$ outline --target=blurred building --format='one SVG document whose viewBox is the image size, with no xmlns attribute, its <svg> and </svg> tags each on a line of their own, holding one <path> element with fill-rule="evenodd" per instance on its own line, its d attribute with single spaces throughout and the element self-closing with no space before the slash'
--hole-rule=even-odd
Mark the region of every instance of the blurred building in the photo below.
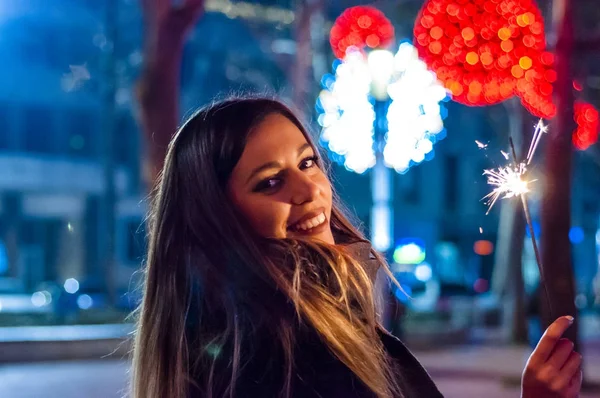
<svg viewBox="0 0 600 398">
<path fill-rule="evenodd" d="M 144 250 L 145 193 L 140 184 L 140 158 L 144 144 L 136 124 L 132 87 L 142 63 L 142 27 L 138 1 L 124 0 L 117 1 L 116 40 L 113 46 L 107 35 L 105 2 L 83 0 L 4 1 L 0 7 L 0 52 L 5 55 L 0 76 L 0 291 L 33 292 L 42 281 L 62 282 L 73 277 L 89 288 L 103 290 L 104 276 L 105 166 L 112 161 L 116 191 L 116 251 L 118 288 L 128 290 L 134 271 L 140 267 Z M 394 177 L 395 242 L 421 241 L 432 271 L 442 280 L 471 287 L 480 279 L 490 281 L 494 256 L 475 247 L 477 241 L 495 243 L 498 223 L 497 210 L 487 216 L 480 199 L 490 191 L 481 170 L 497 166 L 508 128 L 505 107 L 468 108 L 450 102 L 446 138 L 435 146 L 435 158 Z M 207 0 L 207 14 L 201 19 L 185 49 L 182 79 L 182 115 L 217 96 L 248 90 L 290 95 L 289 83 L 297 49 L 294 39 L 292 2 L 274 1 L 254 2 Z M 574 253 L 580 289 L 586 292 L 599 266 L 593 247 L 598 226 L 598 169 L 584 158 L 577 164 L 573 202 L 573 225 L 582 229 L 575 232 Z M 335 165 L 336 186 L 368 231 L 371 203 L 369 176 L 352 174 Z M 328 72 L 330 59 L 325 35 L 329 21 L 345 7 L 344 0 L 330 3 L 318 25 L 313 27 L 314 47 L 313 74 Z M 113 81 L 116 112 L 111 124 L 105 122 L 106 92 Z M 115 147 L 109 152 L 104 150 L 108 127 L 114 125 Z M 397 7 L 412 7 L 416 13 L 418 2 L 408 2 Z M 474 140 L 489 144 L 489 149 L 479 149 Z M 109 56 L 115 68 L 104 68 Z M 399 32 L 410 33 L 404 26 Z"/>
<path fill-rule="evenodd" d="M 145 193 L 140 183 L 140 158 L 144 145 L 136 123 L 132 88 L 142 64 L 142 33 L 141 12 L 137 2 L 122 0 L 107 2 L 68 0 L 50 3 L 41 0 L 27 2 L 9 1 L 0 6 L 0 49 L 5 56 L 0 77 L 0 255 L 0 292 L 32 292 L 45 280 L 61 283 L 73 277 L 89 290 L 102 292 L 105 288 L 106 240 L 106 166 L 111 168 L 115 187 L 116 228 L 115 233 L 116 286 L 121 292 L 132 286 L 132 276 L 141 263 L 144 250 Z M 284 92 L 294 51 L 291 26 L 295 13 L 276 4 L 254 4 L 246 2 L 207 1 L 208 9 L 185 48 L 182 78 L 182 114 L 186 115 L 215 96 L 244 91 Z M 112 130 L 115 147 L 105 148 Z M 114 7 L 111 21 L 107 9 L 112 3 Z M 117 34 L 108 38 L 112 27 Z"/>
<path fill-rule="evenodd" d="M 101 284 L 102 262 L 99 228 L 103 218 L 104 168 L 105 161 L 103 111 L 106 105 L 102 98 L 105 81 L 102 68 L 107 42 L 104 32 L 102 8 L 90 6 L 95 2 L 65 1 L 49 3 L 44 1 L 16 2 L 3 2 L 0 12 L 1 50 L 5 55 L 0 87 L 0 198 L 1 242 L 5 256 L 4 267 L 0 269 L 0 289 L 6 291 L 31 291 L 43 281 L 52 280 L 60 282 L 73 277 L 97 287 Z M 117 195 L 117 236 L 125 237 L 134 225 L 138 227 L 144 210 L 140 203 L 138 176 L 139 142 L 134 120 L 129 109 L 118 106 L 115 123 L 118 138 L 111 154 L 115 162 L 114 173 Z M 121 264 L 137 264 L 140 253 L 133 248 L 132 243 L 121 239 L 116 252 Z M 123 272 L 120 279 L 126 279 L 129 272 Z"/>
</svg>

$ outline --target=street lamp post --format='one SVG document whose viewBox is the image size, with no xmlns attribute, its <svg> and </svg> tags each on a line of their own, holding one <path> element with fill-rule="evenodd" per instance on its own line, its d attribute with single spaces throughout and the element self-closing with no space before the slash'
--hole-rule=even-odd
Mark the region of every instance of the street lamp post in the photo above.
<svg viewBox="0 0 600 398">
<path fill-rule="evenodd" d="M 436 77 L 419 58 L 415 47 L 407 41 L 402 41 L 395 53 L 385 49 L 392 45 L 394 28 L 390 21 L 378 10 L 371 7 L 356 6 L 346 10 L 336 20 L 331 30 L 330 41 L 334 53 L 338 59 L 334 63 L 334 74 L 326 74 L 322 80 L 323 89 L 317 102 L 318 122 L 322 127 L 321 142 L 338 162 L 342 162 L 349 171 L 361 174 L 372 168 L 371 177 L 372 206 L 371 211 L 371 238 L 374 248 L 383 253 L 388 252 L 393 243 L 393 172 L 405 173 L 413 166 L 433 157 L 433 144 L 445 136 L 443 121 L 445 111 L 440 102 L 447 100 L 447 91 L 439 82 Z"/>
<path fill-rule="evenodd" d="M 383 151 L 385 146 L 387 131 L 387 116 L 390 100 L 387 89 L 394 70 L 394 56 L 392 52 L 382 49 L 377 49 L 370 52 L 367 59 L 371 80 L 370 94 L 373 99 L 374 119 L 373 142 L 375 157 L 375 164 L 372 171 L 371 178 L 372 207 L 371 214 L 371 239 L 374 247 L 382 253 L 386 253 L 392 245 L 393 237 L 394 214 L 392 196 L 393 179 L 392 173 L 385 163 Z"/>
<path fill-rule="evenodd" d="M 374 140 L 375 164 L 372 170 L 371 179 L 372 206 L 371 215 L 371 239 L 373 244 L 376 249 L 384 253 L 388 252 L 393 240 L 393 211 L 392 190 L 393 180 L 392 171 L 385 165 L 383 153 L 387 130 L 387 112 L 389 105 L 389 100 L 375 100 L 374 105 L 375 116 L 374 125 Z"/>
</svg>

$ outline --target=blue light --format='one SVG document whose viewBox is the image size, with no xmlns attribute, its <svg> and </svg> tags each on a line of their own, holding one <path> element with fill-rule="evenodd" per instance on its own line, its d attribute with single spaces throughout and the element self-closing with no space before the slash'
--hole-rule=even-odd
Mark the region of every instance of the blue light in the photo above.
<svg viewBox="0 0 600 398">
<path fill-rule="evenodd" d="M 331 74 L 328 73 L 323 76 L 321 80 L 321 84 L 323 88 L 328 90 L 331 91 L 334 83 L 335 83 L 335 76 Z"/>
<path fill-rule="evenodd" d="M 318 97 L 316 102 L 315 105 L 315 109 L 319 116 L 325 116 L 322 114 L 324 111 L 323 105 L 320 98 L 320 97 Z"/>
<path fill-rule="evenodd" d="M 0 240 L 0 276 L 8 271 L 8 257 L 4 244 Z"/>
<path fill-rule="evenodd" d="M 342 64 L 343 61 L 341 60 L 336 58 L 332 63 L 332 65 L 333 73 L 335 74 L 337 67 Z"/>
<path fill-rule="evenodd" d="M 93 300 L 92 299 L 89 295 L 85 294 L 81 295 L 77 298 L 77 304 L 80 309 L 84 309 L 85 310 L 91 308 L 93 304 Z"/>
<path fill-rule="evenodd" d="M 429 152 L 430 153 L 425 154 L 425 160 L 428 161 L 432 160 L 435 156 L 435 151 L 433 150 Z"/>
<path fill-rule="evenodd" d="M 584 233 L 582 228 L 580 227 L 572 227 L 569 232 L 569 238 L 572 244 L 577 244 L 581 243 L 584 239 Z"/>
<path fill-rule="evenodd" d="M 533 226 L 533 229 L 536 236 L 538 239 L 541 235 L 541 228 L 539 223 L 535 221 L 532 222 Z M 526 227 L 526 234 L 527 238 L 531 238 L 531 235 L 528 227 Z"/>
<path fill-rule="evenodd" d="M 402 290 L 398 289 L 395 285 L 392 284 L 393 293 L 396 298 L 401 302 L 407 302 L 412 294 L 412 290 L 410 286 L 403 284 L 400 285 L 402 289 Z"/>
</svg>

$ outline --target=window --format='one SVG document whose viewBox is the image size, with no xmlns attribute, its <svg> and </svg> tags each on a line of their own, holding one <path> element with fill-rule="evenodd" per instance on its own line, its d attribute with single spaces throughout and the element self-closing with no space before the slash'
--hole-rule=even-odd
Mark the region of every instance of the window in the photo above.
<svg viewBox="0 0 600 398">
<path fill-rule="evenodd" d="M 56 153 L 56 130 L 54 127 L 54 114 L 50 109 L 42 107 L 29 107 L 23 111 L 22 118 L 23 118 L 24 138 L 23 146 L 26 151 L 42 153 Z"/>
</svg>

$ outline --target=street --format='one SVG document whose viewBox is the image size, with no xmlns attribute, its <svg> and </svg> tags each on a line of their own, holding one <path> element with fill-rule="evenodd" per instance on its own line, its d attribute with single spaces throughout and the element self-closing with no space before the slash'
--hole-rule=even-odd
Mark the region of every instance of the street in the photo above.
<svg viewBox="0 0 600 398">
<path fill-rule="evenodd" d="M 72 361 L 41 363 L 13 364 L 0 366 L 0 398 L 81 398 L 118 398 L 125 397 L 129 369 L 127 360 Z M 438 351 L 416 352 L 416 356 L 430 372 L 444 396 L 449 398 L 472 397 L 501 398 L 518 398 L 519 390 L 516 386 L 506 387 L 502 380 L 507 377 L 517 378 L 528 355 L 527 349 L 515 347 L 470 346 Z M 587 365 L 586 370 L 588 378 L 596 382 L 600 382 L 600 351 L 595 344 L 587 346 Z M 583 393 L 580 398 L 588 398 L 599 397 L 597 393 Z"/>
<path fill-rule="evenodd" d="M 4 366 L 0 367 L 0 398 L 39 398 L 43 397 L 52 398 L 118 398 L 126 396 L 126 386 L 128 365 L 126 361 L 110 360 L 100 361 L 80 361 L 38 364 L 21 364 Z M 518 397 L 518 389 L 505 390 L 499 382 L 493 379 L 472 379 L 468 380 L 464 377 L 441 377 L 437 378 L 433 375 L 441 391 L 448 397 L 472 397 L 501 398 Z"/>
</svg>

